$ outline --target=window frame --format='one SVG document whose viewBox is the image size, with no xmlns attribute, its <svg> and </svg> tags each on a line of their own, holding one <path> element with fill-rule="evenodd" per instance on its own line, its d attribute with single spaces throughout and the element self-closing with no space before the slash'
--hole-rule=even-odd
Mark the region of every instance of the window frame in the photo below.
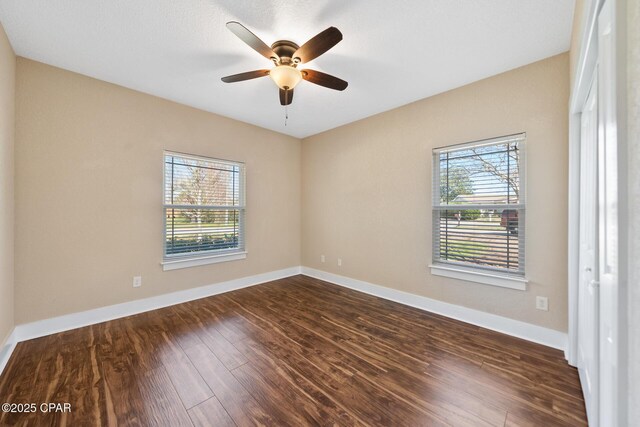
<svg viewBox="0 0 640 427">
<path fill-rule="evenodd" d="M 162 152 L 162 172 L 163 176 L 162 193 L 163 228 L 163 252 L 161 265 L 165 271 L 236 260 L 245 259 L 247 255 L 246 246 L 246 166 L 244 162 L 222 159 L 167 150 Z M 166 156 L 173 156 L 189 160 L 227 164 L 239 168 L 238 185 L 239 198 L 238 205 L 233 205 L 233 209 L 239 211 L 238 240 L 238 247 L 229 249 L 218 249 L 182 254 L 167 255 L 167 209 L 176 208 L 180 204 L 167 204 L 165 199 L 167 182 L 166 177 Z M 188 205 L 192 206 L 207 206 L 210 210 L 214 210 L 212 206 L 204 205 Z"/>
<path fill-rule="evenodd" d="M 520 133 L 435 148 L 432 151 L 432 225 L 431 229 L 432 233 L 432 262 L 429 266 L 431 274 L 468 281 L 520 290 L 526 290 L 527 281 L 526 274 L 526 259 L 525 244 L 526 214 L 519 218 L 518 228 L 522 227 L 522 238 L 518 240 L 519 252 L 522 256 L 522 260 L 519 264 L 520 270 L 516 271 L 492 267 L 475 266 L 471 263 L 457 261 L 443 260 L 439 257 L 440 237 L 440 225 L 436 223 L 438 217 L 435 212 L 445 207 L 454 205 L 445 205 L 440 202 L 440 154 L 444 152 L 454 152 L 467 149 L 501 144 L 513 140 L 518 140 L 519 157 L 518 162 L 518 177 L 520 190 L 517 204 L 507 204 L 498 206 L 504 209 L 516 209 L 525 213 L 527 204 L 526 195 L 526 133 Z M 498 205 L 489 203 L 476 203 L 464 206 L 468 209 L 480 209 L 490 207 L 494 208 Z"/>
</svg>

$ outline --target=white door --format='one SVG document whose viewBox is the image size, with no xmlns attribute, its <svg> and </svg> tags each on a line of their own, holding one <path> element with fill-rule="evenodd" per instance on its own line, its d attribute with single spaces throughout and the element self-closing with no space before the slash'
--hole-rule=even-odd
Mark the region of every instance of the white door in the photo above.
<svg viewBox="0 0 640 427">
<path fill-rule="evenodd" d="M 581 119 L 580 168 L 580 249 L 579 254 L 580 263 L 578 301 L 578 342 L 577 363 L 583 389 L 588 418 L 592 426 L 598 426 L 599 410 L 599 325 L 598 252 L 598 95 L 596 74 L 593 79 L 588 97 L 583 108 Z"/>
<path fill-rule="evenodd" d="M 600 426 L 618 426 L 618 347 L 619 343 L 618 332 L 618 231 L 618 170 L 616 96 L 615 37 L 613 29 L 615 16 L 615 1 L 606 0 L 598 17 L 599 84 L 599 249 L 600 313 Z"/>
</svg>

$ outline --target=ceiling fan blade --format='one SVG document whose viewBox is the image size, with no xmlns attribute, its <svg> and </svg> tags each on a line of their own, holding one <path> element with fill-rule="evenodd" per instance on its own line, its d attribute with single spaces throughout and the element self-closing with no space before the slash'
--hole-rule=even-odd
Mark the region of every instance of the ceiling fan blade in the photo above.
<svg viewBox="0 0 640 427">
<path fill-rule="evenodd" d="M 248 45 L 266 58 L 270 60 L 274 58 L 277 60 L 279 59 L 278 55 L 274 53 L 272 49 L 253 33 L 241 24 L 235 21 L 231 21 L 226 24 L 227 28 Z"/>
<path fill-rule="evenodd" d="M 293 58 L 299 58 L 301 63 L 306 63 L 316 58 L 324 53 L 341 41 L 343 37 L 341 32 L 336 27 L 330 27 L 317 35 L 304 44 L 293 54 Z"/>
<path fill-rule="evenodd" d="M 308 69 L 301 70 L 303 79 L 312 83 L 335 90 L 342 91 L 347 88 L 348 84 L 347 82 L 334 76 L 321 72 Z"/>
<path fill-rule="evenodd" d="M 222 81 L 226 83 L 230 83 L 242 81 L 247 80 L 268 76 L 270 71 L 268 70 L 254 70 L 256 71 L 251 71 L 237 74 L 224 77 L 221 78 Z"/>
<path fill-rule="evenodd" d="M 279 89 L 280 101 L 281 105 L 286 106 L 284 105 L 289 105 L 292 103 L 293 95 L 293 89 L 283 90 L 284 89 Z"/>
</svg>

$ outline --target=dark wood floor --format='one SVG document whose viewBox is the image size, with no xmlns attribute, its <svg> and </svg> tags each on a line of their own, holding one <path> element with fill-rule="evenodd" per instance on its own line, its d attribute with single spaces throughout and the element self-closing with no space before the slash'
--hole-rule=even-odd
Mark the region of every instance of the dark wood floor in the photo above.
<svg viewBox="0 0 640 427">
<path fill-rule="evenodd" d="M 0 403 L 71 403 L 71 413 L 1 413 L 1 425 L 57 425 L 80 426 L 100 425 L 217 426 L 271 425 L 498 426 L 574 426 L 587 424 L 577 371 L 566 363 L 559 351 L 332 285 L 306 276 L 297 276 L 159 310 L 20 343 L 0 379 Z"/>
</svg>

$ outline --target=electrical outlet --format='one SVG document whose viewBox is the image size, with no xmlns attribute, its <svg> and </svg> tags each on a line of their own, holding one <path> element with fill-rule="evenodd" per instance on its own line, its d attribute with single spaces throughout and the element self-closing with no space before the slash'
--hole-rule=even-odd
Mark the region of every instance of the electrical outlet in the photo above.
<svg viewBox="0 0 640 427">
<path fill-rule="evenodd" d="M 547 297 L 537 296 L 536 299 L 536 309 L 546 311 L 548 311 L 548 299 Z"/>
<path fill-rule="evenodd" d="M 321 255 L 320 259 L 322 263 L 325 263 L 326 260 L 325 255 Z"/>
<path fill-rule="evenodd" d="M 342 259 L 340 258 L 338 258 L 337 263 L 338 266 L 342 266 Z"/>
<path fill-rule="evenodd" d="M 134 276 L 133 279 L 133 286 L 134 288 L 141 287 L 142 285 L 142 277 L 140 276 Z"/>
</svg>

